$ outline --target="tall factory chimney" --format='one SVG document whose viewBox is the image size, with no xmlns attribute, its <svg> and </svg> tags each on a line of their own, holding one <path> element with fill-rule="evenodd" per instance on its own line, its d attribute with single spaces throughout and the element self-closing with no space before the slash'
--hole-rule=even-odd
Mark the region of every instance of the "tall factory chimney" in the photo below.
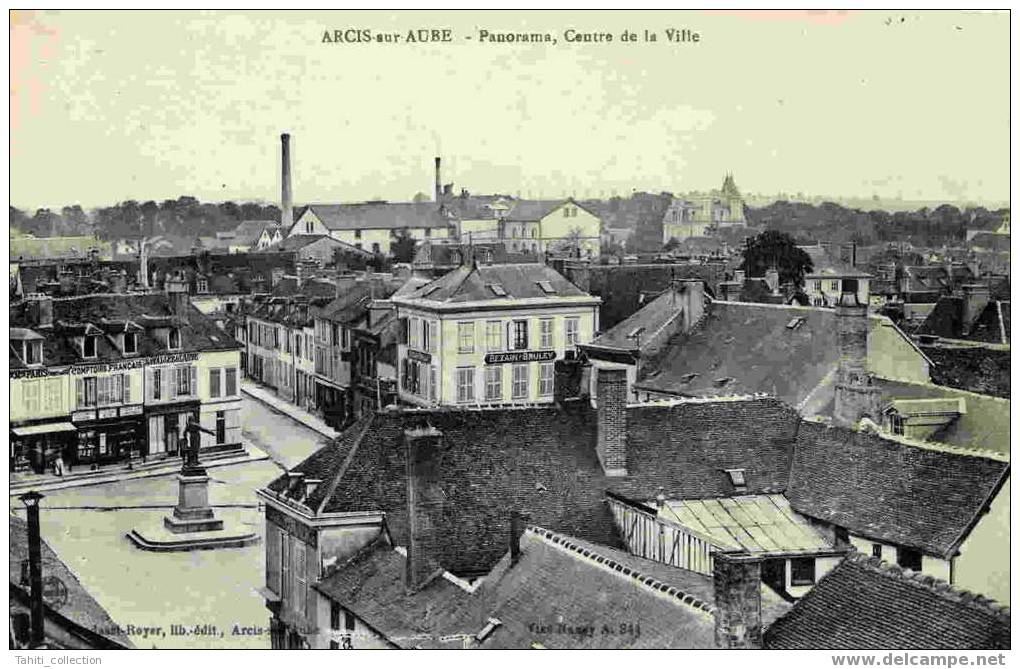
<svg viewBox="0 0 1020 669">
<path fill-rule="evenodd" d="M 281 134 L 282 158 L 282 186 L 281 209 L 281 226 L 285 235 L 293 224 L 293 205 L 291 181 L 290 154 L 290 135 L 286 133 Z"/>
<path fill-rule="evenodd" d="M 441 158 L 438 156 L 435 157 L 435 184 L 434 188 L 435 192 L 435 200 L 438 204 L 441 200 L 442 195 L 441 172 Z"/>
</svg>

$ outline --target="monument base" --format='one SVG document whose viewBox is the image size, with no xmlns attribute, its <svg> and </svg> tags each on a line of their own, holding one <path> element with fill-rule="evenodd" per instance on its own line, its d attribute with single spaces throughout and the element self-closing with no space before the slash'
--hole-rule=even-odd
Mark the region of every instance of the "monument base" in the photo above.
<svg viewBox="0 0 1020 669">
<path fill-rule="evenodd" d="M 125 535 L 136 547 L 142 550 L 158 552 L 169 552 L 244 547 L 258 542 L 258 536 L 254 533 L 230 528 L 195 532 L 173 532 L 164 527 L 157 526 L 149 528 L 135 528 Z"/>
</svg>

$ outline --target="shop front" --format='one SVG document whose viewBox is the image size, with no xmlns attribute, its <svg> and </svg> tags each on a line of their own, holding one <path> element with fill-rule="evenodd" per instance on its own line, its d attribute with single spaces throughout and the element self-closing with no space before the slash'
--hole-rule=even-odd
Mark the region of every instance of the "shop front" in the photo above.
<svg viewBox="0 0 1020 669">
<path fill-rule="evenodd" d="M 10 472 L 30 472 L 41 473 L 52 470 L 55 462 L 60 456 L 67 462 L 74 452 L 77 441 L 77 426 L 66 420 L 66 416 L 61 420 L 14 425 L 10 430 Z"/>
<path fill-rule="evenodd" d="M 69 464 L 83 466 L 94 466 L 122 462 L 145 453 L 146 444 L 142 405 L 117 406 L 77 411 L 72 413 L 71 420 L 76 430 L 75 447 L 65 460 Z"/>
<path fill-rule="evenodd" d="M 198 422 L 200 402 L 195 401 L 147 407 L 145 422 L 147 426 L 148 445 L 147 456 L 156 458 L 165 457 L 176 457 L 181 455 L 181 440 L 187 438 L 187 424 L 189 419 Z"/>
</svg>

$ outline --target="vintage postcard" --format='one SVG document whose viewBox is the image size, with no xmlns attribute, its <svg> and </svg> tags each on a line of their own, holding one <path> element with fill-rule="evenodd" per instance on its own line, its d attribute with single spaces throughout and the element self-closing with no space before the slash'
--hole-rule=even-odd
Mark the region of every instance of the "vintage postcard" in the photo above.
<svg viewBox="0 0 1020 669">
<path fill-rule="evenodd" d="M 1010 10 L 239 10 L 19 10 L 10 11 L 9 394 L 9 645 L 19 664 L 102 663 L 110 650 L 626 649 L 815 651 L 819 664 L 1003 664 L 1010 645 Z M 786 667 L 793 654 L 775 651 L 761 660 Z"/>
</svg>

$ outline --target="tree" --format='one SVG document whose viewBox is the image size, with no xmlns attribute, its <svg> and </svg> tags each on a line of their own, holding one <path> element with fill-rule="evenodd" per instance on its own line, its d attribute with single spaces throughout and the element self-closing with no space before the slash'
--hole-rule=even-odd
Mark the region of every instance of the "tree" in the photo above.
<svg viewBox="0 0 1020 669">
<path fill-rule="evenodd" d="M 769 268 L 776 267 L 779 271 L 781 282 L 792 282 L 798 286 L 802 284 L 804 275 L 813 269 L 813 263 L 809 255 L 797 246 L 793 238 L 788 234 L 773 230 L 767 230 L 748 241 L 743 252 L 743 261 L 739 267 L 750 277 L 762 277 Z"/>
<path fill-rule="evenodd" d="M 413 196 L 412 201 L 415 203 L 429 202 L 432 198 L 424 193 L 419 191 Z"/>
<path fill-rule="evenodd" d="M 416 246 L 416 241 L 406 233 L 403 233 L 393 241 L 390 246 L 391 254 L 394 262 L 401 263 L 410 263 L 414 258 Z"/>
</svg>

